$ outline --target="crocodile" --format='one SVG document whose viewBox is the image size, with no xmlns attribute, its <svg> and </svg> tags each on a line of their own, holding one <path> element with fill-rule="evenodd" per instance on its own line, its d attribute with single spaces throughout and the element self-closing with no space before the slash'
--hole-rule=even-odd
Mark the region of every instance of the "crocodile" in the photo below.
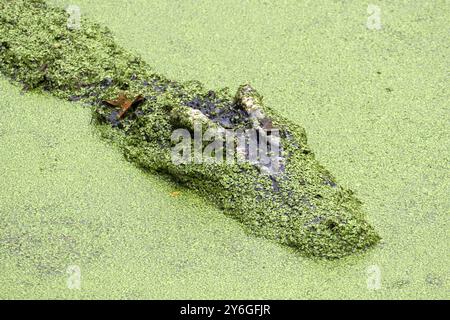
<svg viewBox="0 0 450 320">
<path fill-rule="evenodd" d="M 78 29 L 68 22 L 71 18 L 66 10 L 49 5 L 43 0 L 0 0 L 0 72 L 26 91 L 41 92 L 91 108 L 94 122 L 102 136 L 120 149 L 126 158 L 144 170 L 169 177 L 178 183 L 193 190 L 218 207 L 228 216 L 239 221 L 250 234 L 266 238 L 293 249 L 306 257 L 334 259 L 364 251 L 380 242 L 379 235 L 367 220 L 360 201 L 352 191 L 339 184 L 331 173 L 318 162 L 307 141 L 305 129 L 264 104 L 262 95 L 250 84 L 242 84 L 234 94 L 229 88 L 210 90 L 198 81 L 178 81 L 169 79 L 156 71 L 138 55 L 117 44 L 111 30 L 83 16 Z M 188 146 L 196 149 L 195 130 L 213 130 L 214 135 L 221 136 L 229 132 L 256 132 L 256 139 L 269 141 L 276 152 L 263 161 L 259 158 L 251 159 L 245 144 L 229 155 L 222 139 L 215 153 L 225 148 L 227 161 L 193 161 L 175 162 L 173 156 L 173 151 L 180 141 L 173 138 L 177 129 L 195 136 Z M 200 148 L 207 147 L 210 142 L 201 139 Z M 239 136 L 234 135 L 229 142 L 236 143 Z"/>
</svg>

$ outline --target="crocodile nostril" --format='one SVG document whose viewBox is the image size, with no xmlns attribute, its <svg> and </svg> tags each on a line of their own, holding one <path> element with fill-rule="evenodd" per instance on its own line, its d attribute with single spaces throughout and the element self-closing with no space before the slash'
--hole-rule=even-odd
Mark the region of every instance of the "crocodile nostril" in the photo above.
<svg viewBox="0 0 450 320">
<path fill-rule="evenodd" d="M 330 220 L 329 219 L 326 223 L 327 228 L 333 231 L 337 226 L 338 226 L 336 222 Z"/>
</svg>

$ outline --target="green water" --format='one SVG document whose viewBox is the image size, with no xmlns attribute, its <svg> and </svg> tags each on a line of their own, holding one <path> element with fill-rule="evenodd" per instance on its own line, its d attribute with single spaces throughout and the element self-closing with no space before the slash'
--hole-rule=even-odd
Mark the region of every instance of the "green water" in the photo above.
<svg viewBox="0 0 450 320">
<path fill-rule="evenodd" d="M 238 224 L 192 193 L 158 177 L 146 174 L 125 161 L 119 152 L 98 137 L 90 123 L 90 112 L 80 105 L 67 103 L 45 96 L 24 94 L 4 80 L 0 81 L 0 164 L 0 266 L 0 298 L 394 298 L 449 298 L 449 190 L 449 102 L 450 38 L 446 26 L 450 16 L 447 1 L 390 3 L 380 1 L 382 30 L 366 29 L 367 2 L 311 1 L 300 4 L 296 1 L 151 1 L 77 1 L 82 13 L 110 27 L 122 45 L 139 53 L 159 72 L 180 80 L 199 79 L 212 88 L 235 87 L 249 80 L 264 96 L 267 104 L 306 128 L 310 143 L 320 161 L 345 185 L 353 189 L 363 202 L 369 220 L 383 238 L 381 245 L 363 255 L 332 261 L 312 261 L 269 241 L 246 235 Z M 78 265 L 81 270 L 81 290 L 67 289 L 68 265 Z M 369 291 L 367 269 L 375 264 L 381 272 L 381 289 Z M 170 195 L 175 191 L 182 192 L 177 198 Z M 70 2 L 53 0 L 60 5 Z"/>
</svg>

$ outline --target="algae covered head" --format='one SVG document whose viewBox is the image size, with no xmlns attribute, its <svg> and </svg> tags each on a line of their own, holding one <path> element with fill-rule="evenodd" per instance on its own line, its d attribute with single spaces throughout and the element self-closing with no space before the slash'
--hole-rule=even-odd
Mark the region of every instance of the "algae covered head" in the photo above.
<svg viewBox="0 0 450 320">
<path fill-rule="evenodd" d="M 374 228 L 370 225 L 361 217 L 355 216 L 354 212 L 342 212 L 326 217 L 316 216 L 300 227 L 297 233 L 290 240 L 289 245 L 298 248 L 304 253 L 309 256 L 331 259 L 337 259 L 352 254 L 364 251 L 379 242 L 380 236 L 375 232 Z"/>
</svg>

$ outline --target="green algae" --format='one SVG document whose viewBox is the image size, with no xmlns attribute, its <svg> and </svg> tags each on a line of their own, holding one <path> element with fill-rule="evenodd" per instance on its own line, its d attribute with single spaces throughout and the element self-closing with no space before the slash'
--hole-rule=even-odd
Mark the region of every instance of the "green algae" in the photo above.
<svg viewBox="0 0 450 320">
<path fill-rule="evenodd" d="M 211 1 L 90 1 L 78 0 L 82 13 L 110 27 L 121 44 L 136 50 L 159 71 L 178 79 L 198 78 L 212 87 L 227 84 L 234 87 L 249 80 L 265 93 L 266 102 L 305 127 L 316 156 L 362 199 L 370 220 L 384 238 L 383 243 L 364 255 L 317 264 L 271 242 L 246 236 L 235 222 L 185 189 L 179 199 L 167 196 L 173 189 L 161 183 L 158 175 L 148 176 L 128 164 L 106 144 L 102 144 L 90 135 L 88 110 L 44 96 L 20 95 L 18 89 L 0 80 L 2 118 L 0 122 L 1 149 L 0 214 L 7 230 L 32 223 L 36 236 L 42 226 L 23 207 L 24 198 L 39 199 L 43 215 L 61 218 L 81 214 L 95 221 L 107 217 L 102 223 L 114 222 L 117 227 L 106 229 L 109 239 L 96 245 L 106 251 L 93 264 L 82 264 L 82 290 L 66 289 L 65 262 L 60 275 L 36 276 L 32 261 L 38 260 L 36 247 L 18 258 L 1 251 L 0 296 L 7 298 L 139 298 L 330 299 L 354 298 L 359 299 L 446 299 L 448 295 L 448 110 L 448 95 L 442 86 L 447 80 L 447 68 L 444 49 L 448 39 L 445 24 L 448 19 L 442 4 L 414 2 L 406 3 L 380 2 L 383 10 L 383 32 L 368 32 L 361 21 L 367 6 L 365 2 L 322 2 L 270 4 L 250 0 L 238 8 L 236 0 L 222 3 Z M 25 142 L 33 136 L 51 135 L 62 147 L 54 182 L 31 168 L 40 162 L 46 163 L 38 143 L 30 150 Z M 376 263 L 382 271 L 382 288 L 372 292 L 366 288 L 366 267 Z M 78 244 L 82 257 L 89 253 L 90 229 Z M 266 38 L 265 18 L 271 16 L 270 31 L 276 38 Z M 75 237 L 81 230 L 75 226 L 62 229 Z M 81 211 L 73 211 L 71 199 L 76 199 Z M 246 51 L 259 52 L 247 62 Z M 213 37 L 222 40 L 212 47 L 208 41 Z M 57 198 L 67 205 L 52 206 Z M 251 25 L 240 25 L 243 19 L 250 19 Z M 117 194 L 129 194 L 126 198 L 117 199 Z M 281 41 L 282 50 L 274 50 Z M 389 94 L 385 87 L 394 88 Z"/>
<path fill-rule="evenodd" d="M 313 153 L 307 145 L 305 133 L 303 129 L 278 115 L 263 105 L 261 96 L 248 85 L 240 87 L 236 96 L 231 95 L 228 89 L 216 91 L 207 90 L 197 81 L 182 83 L 169 80 L 153 72 L 142 59 L 119 47 L 107 29 L 85 19 L 82 28 L 75 30 L 67 28 L 67 14 L 62 10 L 49 7 L 42 1 L 2 1 L 0 52 L 2 72 L 23 85 L 26 90 L 47 91 L 60 98 L 83 102 L 94 107 L 96 120 L 103 134 L 116 142 L 123 150 L 126 158 L 151 171 L 167 174 L 184 185 L 197 191 L 231 216 L 242 222 L 248 231 L 292 247 L 309 256 L 329 258 L 338 258 L 367 248 L 378 242 L 379 237 L 364 218 L 359 200 L 350 191 L 338 185 L 332 175 L 316 161 Z M 175 165 L 170 158 L 172 146 L 171 131 L 182 128 L 188 128 L 188 121 L 179 116 L 193 109 L 201 110 L 214 122 L 221 122 L 214 117 L 216 110 L 232 114 L 242 120 L 232 124 L 233 129 L 267 120 L 280 130 L 284 161 L 282 174 L 263 175 L 257 166 L 245 162 Z M 117 114 L 100 103 L 124 90 L 133 95 L 142 94 L 146 99 L 144 105 L 122 121 L 113 117 Z M 260 116 L 253 117 L 251 109 L 255 107 Z M 204 111 L 201 105 L 206 103 L 209 109 Z"/>
</svg>

